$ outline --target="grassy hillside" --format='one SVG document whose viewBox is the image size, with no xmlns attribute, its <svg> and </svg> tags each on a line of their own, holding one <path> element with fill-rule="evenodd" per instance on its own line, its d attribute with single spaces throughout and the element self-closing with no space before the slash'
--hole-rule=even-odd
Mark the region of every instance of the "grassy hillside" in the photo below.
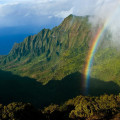
<svg viewBox="0 0 120 120">
<path fill-rule="evenodd" d="M 105 81 L 113 81 L 119 85 L 120 85 L 120 61 L 119 63 L 120 59 L 120 49 L 118 47 L 112 46 L 114 45 L 108 45 L 108 46 L 102 49 L 101 50 L 101 45 L 100 47 L 96 53 L 95 57 L 94 58 L 94 62 L 93 64 L 91 77 Z M 102 45 L 105 46 L 105 45 L 106 44 Z M 109 42 L 107 43 L 109 44 Z"/>
</svg>

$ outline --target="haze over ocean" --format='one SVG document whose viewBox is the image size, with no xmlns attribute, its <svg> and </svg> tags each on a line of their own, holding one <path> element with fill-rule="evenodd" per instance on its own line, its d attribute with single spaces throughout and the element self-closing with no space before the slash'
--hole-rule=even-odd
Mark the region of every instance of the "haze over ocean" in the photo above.
<svg viewBox="0 0 120 120">
<path fill-rule="evenodd" d="M 41 31 L 43 28 L 47 28 L 51 29 L 55 26 L 56 26 L 61 22 L 59 21 L 54 24 L 52 24 L 52 23 L 48 25 L 44 25 L 40 26 L 41 25 L 37 26 L 31 26 L 33 25 L 29 26 L 25 26 L 19 27 L 21 26 L 15 27 L 4 27 L 0 28 L 0 55 L 7 55 L 10 51 L 15 43 L 19 43 L 21 42 L 27 37 L 31 35 L 34 35 Z"/>
</svg>

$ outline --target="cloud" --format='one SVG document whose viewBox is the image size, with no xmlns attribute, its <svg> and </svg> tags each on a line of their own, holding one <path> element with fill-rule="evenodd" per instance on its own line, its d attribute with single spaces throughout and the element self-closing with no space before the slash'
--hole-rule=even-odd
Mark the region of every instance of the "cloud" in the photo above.
<svg viewBox="0 0 120 120">
<path fill-rule="evenodd" d="M 99 17 L 101 17 L 101 19 L 106 19 L 109 15 L 113 13 L 114 10 L 116 5 L 118 4 L 120 0 L 74 0 L 76 1 L 72 0 L 0 0 L 0 27 L 11 26 L 31 25 L 42 25 L 47 24 L 51 22 L 51 20 L 55 20 L 53 19 L 60 21 L 62 20 L 70 14 L 79 15 L 79 16 L 90 15 L 95 15 L 96 17 L 94 21 L 92 20 L 90 21 L 96 22 Z"/>
<path fill-rule="evenodd" d="M 0 27 L 9 26 L 13 26 L 30 24 L 48 24 L 50 20 L 49 21 L 50 16 L 49 18 L 50 15 L 52 19 L 53 18 L 55 17 L 55 13 L 61 11 L 60 8 L 63 2 L 64 1 L 59 2 L 55 0 L 14 0 L 8 1 L 10 0 L 5 0 L 2 4 L 0 0 Z"/>
<path fill-rule="evenodd" d="M 90 11 L 88 10 L 90 7 L 91 9 L 92 4 L 90 4 L 90 1 L 90 0 L 86 0 L 87 1 L 89 1 L 89 2 L 83 2 L 83 0 L 75 0 L 77 1 L 69 0 L 5 0 L 1 0 L 0 3 L 0 27 L 9 26 L 25 25 L 28 24 L 48 24 L 50 21 L 50 19 L 58 19 L 58 21 L 60 21 L 62 20 L 70 14 L 81 15 L 89 14 L 86 12 Z M 88 4 L 89 4 L 89 8 L 88 8 Z M 86 4 L 86 7 L 82 7 L 85 6 Z M 87 11 L 85 10 L 86 8 L 87 10 Z M 92 0 L 91 1 L 94 1 Z"/>
<path fill-rule="evenodd" d="M 89 18 L 90 23 L 92 23 L 93 27 L 97 25 L 104 25 L 107 31 L 108 29 L 109 33 L 110 31 L 112 36 L 111 39 L 115 44 L 120 45 L 117 43 L 120 43 L 120 37 L 119 33 L 120 29 L 120 21 L 119 23 L 120 19 L 120 0 L 97 0 L 96 6 L 93 12 L 93 16 Z"/>
<path fill-rule="evenodd" d="M 71 9 L 67 11 L 68 10 L 60 11 L 60 12 L 55 14 L 56 17 L 60 18 L 64 18 L 71 14 L 73 14 L 73 9 L 75 8 L 71 8 Z"/>
</svg>

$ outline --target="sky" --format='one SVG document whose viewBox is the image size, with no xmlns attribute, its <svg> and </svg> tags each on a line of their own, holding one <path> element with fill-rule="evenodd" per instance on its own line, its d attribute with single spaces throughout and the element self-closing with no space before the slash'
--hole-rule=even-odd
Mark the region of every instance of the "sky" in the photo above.
<svg viewBox="0 0 120 120">
<path fill-rule="evenodd" d="M 58 22 L 69 15 L 70 14 L 82 15 L 89 14 L 86 12 L 90 12 L 90 8 L 95 7 L 91 4 L 95 2 L 91 2 L 97 0 L 84 0 L 86 1 L 80 0 L 74 0 L 76 1 L 70 0 L 0 0 L 0 27 L 22 26 L 29 25 L 43 25 L 48 24 L 50 23 L 52 19 L 58 19 Z"/>
<path fill-rule="evenodd" d="M 92 15 L 96 15 L 98 19 L 98 15 L 103 17 L 104 19 L 111 11 L 112 13 L 112 7 L 114 10 L 114 7 L 120 0 L 0 0 L 0 54 L 8 54 L 14 43 L 15 42 L 19 42 L 23 41 L 23 39 L 29 35 L 32 35 L 38 33 L 41 29 L 46 28 L 50 28 L 50 29 L 60 24 L 64 18 L 71 14 L 77 15 L 79 16 Z M 5 47 L 5 46 L 8 40 L 9 41 L 9 47 Z"/>
</svg>

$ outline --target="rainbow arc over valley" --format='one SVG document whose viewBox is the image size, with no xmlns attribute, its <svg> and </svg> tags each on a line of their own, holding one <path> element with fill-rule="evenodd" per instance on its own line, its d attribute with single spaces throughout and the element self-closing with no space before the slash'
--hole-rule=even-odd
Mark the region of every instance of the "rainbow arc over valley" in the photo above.
<svg viewBox="0 0 120 120">
<path fill-rule="evenodd" d="M 90 78 L 91 70 L 94 58 L 94 56 L 96 52 L 97 48 L 99 44 L 103 34 L 107 29 L 111 23 L 113 16 L 114 18 L 115 13 L 119 11 L 120 6 L 117 6 L 115 10 L 116 11 L 111 14 L 113 15 L 109 15 L 111 16 L 106 20 L 102 26 L 102 27 L 99 28 L 94 38 L 93 39 L 92 45 L 90 46 L 87 58 L 86 57 L 86 61 L 83 73 L 84 75 L 84 81 L 83 85 L 85 92 L 84 90 L 85 94 L 88 94 L 88 91 L 90 82 Z"/>
</svg>

